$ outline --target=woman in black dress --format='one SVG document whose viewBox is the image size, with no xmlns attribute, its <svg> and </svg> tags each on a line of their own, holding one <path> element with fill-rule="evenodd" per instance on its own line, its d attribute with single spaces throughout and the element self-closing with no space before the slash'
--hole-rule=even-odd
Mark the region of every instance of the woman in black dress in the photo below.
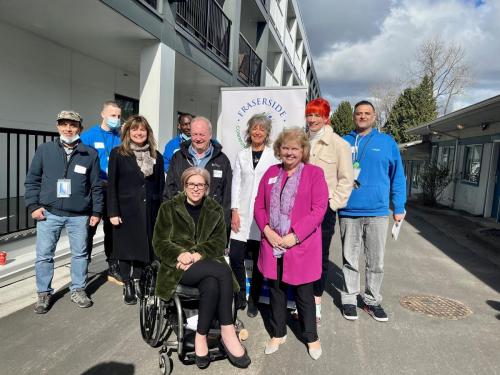
<svg viewBox="0 0 500 375">
<path fill-rule="evenodd" d="M 141 289 L 140 280 L 144 266 L 154 259 L 152 244 L 153 231 L 160 204 L 165 181 L 164 176 L 163 157 L 157 150 L 153 132 L 148 122 L 143 116 L 133 115 L 127 120 L 122 129 L 122 144 L 111 151 L 108 168 L 108 215 L 113 226 L 113 250 L 111 258 L 119 261 L 120 272 L 124 282 L 124 303 L 133 304 L 137 303 L 136 293 L 140 296 Z"/>
</svg>

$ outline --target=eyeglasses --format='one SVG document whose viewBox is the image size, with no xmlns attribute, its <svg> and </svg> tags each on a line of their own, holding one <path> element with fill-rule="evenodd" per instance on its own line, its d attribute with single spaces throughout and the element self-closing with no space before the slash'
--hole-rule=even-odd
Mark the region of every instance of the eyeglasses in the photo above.
<svg viewBox="0 0 500 375">
<path fill-rule="evenodd" d="M 203 190 L 209 185 L 205 184 L 201 184 L 203 183 L 198 184 L 192 183 L 188 183 L 187 182 L 186 187 L 192 190 Z"/>
</svg>

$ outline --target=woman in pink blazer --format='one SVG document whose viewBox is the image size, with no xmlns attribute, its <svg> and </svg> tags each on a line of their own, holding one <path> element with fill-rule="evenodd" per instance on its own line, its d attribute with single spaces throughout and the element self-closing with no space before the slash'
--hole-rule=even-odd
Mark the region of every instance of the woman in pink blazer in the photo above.
<svg viewBox="0 0 500 375">
<path fill-rule="evenodd" d="M 274 144 L 274 151 L 277 158 L 281 160 L 281 164 L 271 166 L 266 172 L 260 182 L 254 208 L 255 221 L 263 234 L 258 262 L 258 268 L 268 280 L 270 289 L 271 321 L 272 336 L 266 345 L 265 354 L 273 354 L 286 339 L 286 319 L 287 297 L 286 292 L 289 285 L 294 287 L 297 307 L 305 341 L 308 345 L 309 355 L 314 359 L 318 359 L 322 352 L 317 333 L 313 284 L 321 275 L 322 244 L 321 235 L 321 225 L 328 203 L 328 189 L 322 169 L 308 163 L 310 147 L 306 134 L 301 128 L 287 128 L 281 132 Z"/>
</svg>

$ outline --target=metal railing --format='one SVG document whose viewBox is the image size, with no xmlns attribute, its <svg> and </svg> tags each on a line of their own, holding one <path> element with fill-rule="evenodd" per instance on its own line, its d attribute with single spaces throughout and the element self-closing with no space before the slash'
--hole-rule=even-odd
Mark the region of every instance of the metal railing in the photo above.
<svg viewBox="0 0 500 375">
<path fill-rule="evenodd" d="M 187 2 L 177 4 L 176 13 L 176 22 L 180 25 L 191 35 L 198 40 L 204 49 L 209 51 L 227 67 L 229 64 L 229 54 L 230 38 L 231 22 L 225 14 L 219 4 L 214 0 L 192 0 Z"/>
<path fill-rule="evenodd" d="M 261 71 L 262 61 L 244 37 L 240 33 L 239 44 L 239 69 L 238 67 L 239 76 L 244 82 L 250 86 L 260 86 L 261 76 Z"/>
<path fill-rule="evenodd" d="M 18 232 L 35 227 L 35 223 L 29 214 L 24 201 L 24 181 L 34 154 L 38 145 L 54 139 L 59 133 L 53 132 L 0 128 L 0 236 Z"/>
</svg>

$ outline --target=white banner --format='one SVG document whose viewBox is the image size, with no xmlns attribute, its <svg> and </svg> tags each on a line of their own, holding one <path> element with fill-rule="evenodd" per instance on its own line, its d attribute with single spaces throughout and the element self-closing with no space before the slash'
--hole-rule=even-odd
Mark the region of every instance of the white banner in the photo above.
<svg viewBox="0 0 500 375">
<path fill-rule="evenodd" d="M 228 157 L 233 166 L 238 152 L 247 145 L 245 143 L 247 123 L 252 116 L 258 113 L 265 113 L 272 121 L 272 127 L 271 140 L 274 140 L 284 127 L 305 126 L 305 106 L 308 88 L 300 86 L 296 87 L 263 87 L 241 88 L 221 88 L 219 107 L 220 113 L 217 126 L 217 139 L 223 146 L 223 151 Z"/>
</svg>

